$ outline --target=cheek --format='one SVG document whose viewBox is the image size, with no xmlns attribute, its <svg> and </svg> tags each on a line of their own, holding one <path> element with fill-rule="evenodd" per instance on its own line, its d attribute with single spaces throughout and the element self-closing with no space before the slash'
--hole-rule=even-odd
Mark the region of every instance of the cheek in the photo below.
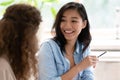
<svg viewBox="0 0 120 80">
<path fill-rule="evenodd" d="M 79 24 L 77 27 L 76 25 L 76 30 L 78 34 L 80 34 L 82 30 L 82 28 Z"/>
<path fill-rule="evenodd" d="M 62 25 L 60 25 L 60 30 L 62 30 Z"/>
<path fill-rule="evenodd" d="M 63 27 L 64 26 L 60 25 L 60 30 L 63 34 Z"/>
<path fill-rule="evenodd" d="M 81 33 L 82 29 L 78 29 L 77 32 L 78 35 Z"/>
<path fill-rule="evenodd" d="M 74 25 L 76 30 L 81 31 L 82 29 L 82 25 L 78 24 L 77 24 L 75 25 Z"/>
<path fill-rule="evenodd" d="M 62 31 L 64 27 L 64 24 L 61 23 L 60 26 L 60 30 Z"/>
<path fill-rule="evenodd" d="M 65 25 L 64 24 L 62 21 L 60 24 L 60 28 L 61 28 Z"/>
</svg>

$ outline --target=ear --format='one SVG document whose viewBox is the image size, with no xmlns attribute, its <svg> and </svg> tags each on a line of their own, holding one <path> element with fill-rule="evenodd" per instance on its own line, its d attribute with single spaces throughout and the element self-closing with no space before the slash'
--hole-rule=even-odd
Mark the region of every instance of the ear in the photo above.
<svg viewBox="0 0 120 80">
<path fill-rule="evenodd" d="M 82 29 L 84 29 L 85 28 L 87 24 L 87 20 L 84 20 L 83 23 L 83 25 Z"/>
</svg>

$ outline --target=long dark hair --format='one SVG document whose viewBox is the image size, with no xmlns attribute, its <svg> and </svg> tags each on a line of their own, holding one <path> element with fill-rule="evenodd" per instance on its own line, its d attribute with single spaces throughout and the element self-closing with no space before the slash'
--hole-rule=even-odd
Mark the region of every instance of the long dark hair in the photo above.
<svg viewBox="0 0 120 80">
<path fill-rule="evenodd" d="M 63 15 L 66 10 L 73 9 L 77 11 L 82 18 L 84 22 L 85 19 L 87 22 L 87 24 L 85 28 L 83 29 L 82 30 L 78 37 L 78 41 L 84 45 L 84 47 L 82 51 L 83 53 L 89 45 L 91 40 L 91 36 L 89 28 L 90 28 L 90 26 L 87 14 L 85 8 L 81 3 L 74 2 L 70 2 L 66 4 L 58 11 L 55 22 L 54 23 L 51 31 L 52 33 L 55 29 L 55 37 L 52 39 L 54 40 L 58 43 L 61 49 L 61 50 L 65 50 L 64 49 L 66 42 L 66 40 L 63 35 L 60 29 L 61 19 Z"/>
<path fill-rule="evenodd" d="M 0 56 L 4 55 L 8 55 L 7 56 L 10 62 L 10 64 L 17 79 L 18 80 L 28 80 L 30 78 L 31 74 L 35 77 L 35 80 L 36 80 L 38 75 L 37 70 L 37 62 L 36 57 L 35 55 L 38 49 L 38 46 L 36 34 L 38 30 L 40 22 L 41 22 L 41 18 L 39 10 L 38 10 L 34 7 L 30 5 L 24 4 L 15 4 L 13 5 L 12 5 L 7 8 L 5 13 L 3 17 L 0 22 Z"/>
</svg>

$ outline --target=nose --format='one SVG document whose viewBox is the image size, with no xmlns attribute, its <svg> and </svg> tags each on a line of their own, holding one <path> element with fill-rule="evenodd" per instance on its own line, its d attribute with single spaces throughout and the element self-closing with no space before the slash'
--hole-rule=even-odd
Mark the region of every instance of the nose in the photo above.
<svg viewBox="0 0 120 80">
<path fill-rule="evenodd" d="M 65 25 L 66 28 L 71 28 L 71 26 L 70 22 L 66 22 Z"/>
</svg>

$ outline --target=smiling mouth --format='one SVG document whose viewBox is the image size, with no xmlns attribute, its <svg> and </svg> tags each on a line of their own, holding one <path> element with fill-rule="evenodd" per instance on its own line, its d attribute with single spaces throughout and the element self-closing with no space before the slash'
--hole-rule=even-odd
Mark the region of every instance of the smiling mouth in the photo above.
<svg viewBox="0 0 120 80">
<path fill-rule="evenodd" d="M 75 31 L 71 31 L 65 30 L 63 31 L 67 34 L 71 34 Z"/>
</svg>

